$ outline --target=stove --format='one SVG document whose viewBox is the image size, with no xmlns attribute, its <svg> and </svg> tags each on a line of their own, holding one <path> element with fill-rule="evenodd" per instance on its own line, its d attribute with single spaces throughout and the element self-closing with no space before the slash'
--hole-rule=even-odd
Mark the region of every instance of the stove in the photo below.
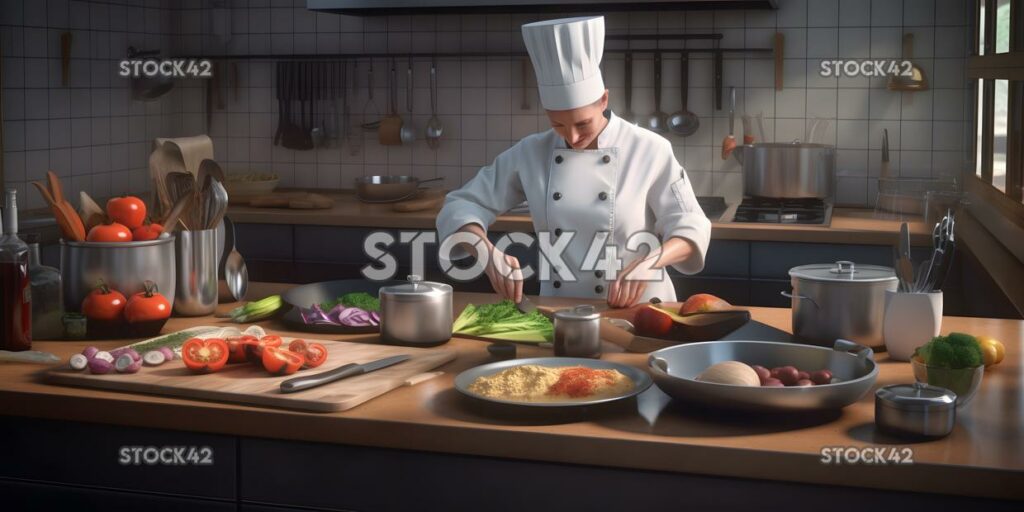
<svg viewBox="0 0 1024 512">
<path fill-rule="evenodd" d="M 824 200 L 816 198 L 794 199 L 786 199 L 746 197 L 737 207 L 732 222 L 757 223 L 793 224 L 827 225 L 831 222 L 832 205 Z"/>
</svg>

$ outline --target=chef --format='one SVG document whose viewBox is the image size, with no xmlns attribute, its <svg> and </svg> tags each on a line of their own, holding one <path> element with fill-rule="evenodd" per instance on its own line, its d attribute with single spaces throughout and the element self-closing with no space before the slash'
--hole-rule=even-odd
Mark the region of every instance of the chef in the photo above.
<svg viewBox="0 0 1024 512">
<path fill-rule="evenodd" d="M 620 119 L 608 110 L 608 94 L 600 70 L 604 41 L 604 17 L 585 17 L 543 21 L 522 25 L 522 34 L 536 73 L 540 97 L 552 129 L 526 137 L 500 155 L 460 189 L 449 193 L 436 222 L 440 241 L 454 234 L 466 240 L 456 245 L 451 260 L 474 254 L 498 295 L 519 302 L 522 297 L 523 272 L 517 259 L 508 255 L 488 239 L 485 232 L 497 216 L 527 200 L 537 237 L 547 237 L 551 246 L 564 249 L 554 257 L 542 256 L 553 267 L 547 280 L 541 271 L 541 295 L 606 299 L 611 307 L 627 307 L 654 297 L 667 301 L 677 300 L 666 266 L 688 275 L 702 270 L 710 236 L 710 223 L 699 206 L 685 172 L 674 156 L 667 139 Z"/>
</svg>

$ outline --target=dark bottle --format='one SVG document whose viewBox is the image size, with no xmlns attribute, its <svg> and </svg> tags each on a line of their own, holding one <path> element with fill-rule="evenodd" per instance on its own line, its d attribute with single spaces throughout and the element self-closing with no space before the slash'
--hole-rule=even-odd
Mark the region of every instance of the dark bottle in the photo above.
<svg viewBox="0 0 1024 512">
<path fill-rule="evenodd" d="M 17 235 L 17 211 L 13 193 L 9 190 L 7 206 L 4 211 L 4 222 L 0 222 L 0 278 L 0 349 L 14 351 L 30 350 L 31 346 L 31 290 L 28 269 L 29 252 L 28 247 Z"/>
<path fill-rule="evenodd" d="M 32 310 L 32 335 L 35 340 L 54 340 L 63 338 L 63 316 L 62 279 L 59 269 L 41 264 L 38 235 L 29 234 L 22 237 L 28 244 L 29 250 L 29 275 L 31 286 Z"/>
</svg>

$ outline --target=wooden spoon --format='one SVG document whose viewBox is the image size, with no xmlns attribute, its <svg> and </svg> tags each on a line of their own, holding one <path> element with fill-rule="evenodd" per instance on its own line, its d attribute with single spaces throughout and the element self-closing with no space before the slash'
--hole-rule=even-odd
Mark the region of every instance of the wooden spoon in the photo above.
<svg viewBox="0 0 1024 512">
<path fill-rule="evenodd" d="M 73 206 L 65 197 L 58 176 L 52 171 L 47 171 L 47 178 L 54 202 L 63 212 L 67 221 L 70 225 L 77 237 L 76 240 L 86 240 L 87 232 L 84 223 L 75 210 Z"/>
<path fill-rule="evenodd" d="M 86 233 L 95 226 L 103 223 L 105 218 L 105 211 L 93 200 L 89 194 L 84 191 L 80 191 L 80 198 L 79 213 L 85 225 Z"/>
<path fill-rule="evenodd" d="M 42 182 L 36 181 L 31 183 L 40 193 L 51 209 L 51 210 L 64 238 L 70 241 L 85 241 L 84 225 L 80 232 L 62 206 L 56 202 L 53 196 L 48 189 Z M 80 223 L 81 219 L 72 211 L 73 216 Z"/>
</svg>

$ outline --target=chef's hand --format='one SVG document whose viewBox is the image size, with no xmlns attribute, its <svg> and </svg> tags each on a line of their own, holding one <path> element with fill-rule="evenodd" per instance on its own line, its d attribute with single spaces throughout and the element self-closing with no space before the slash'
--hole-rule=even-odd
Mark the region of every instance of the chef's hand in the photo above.
<svg viewBox="0 0 1024 512">
<path fill-rule="evenodd" d="M 656 265 L 661 254 L 659 253 L 646 257 L 636 259 L 619 272 L 616 279 L 609 287 L 607 302 L 610 307 L 617 308 L 624 308 L 636 305 L 647 288 L 647 280 L 651 278 L 652 272 L 657 272 Z"/>
<path fill-rule="evenodd" d="M 485 269 L 485 273 L 496 293 L 503 298 L 519 303 L 522 299 L 523 276 L 518 259 L 504 253 L 492 244 L 487 243 L 489 255 Z"/>
</svg>

